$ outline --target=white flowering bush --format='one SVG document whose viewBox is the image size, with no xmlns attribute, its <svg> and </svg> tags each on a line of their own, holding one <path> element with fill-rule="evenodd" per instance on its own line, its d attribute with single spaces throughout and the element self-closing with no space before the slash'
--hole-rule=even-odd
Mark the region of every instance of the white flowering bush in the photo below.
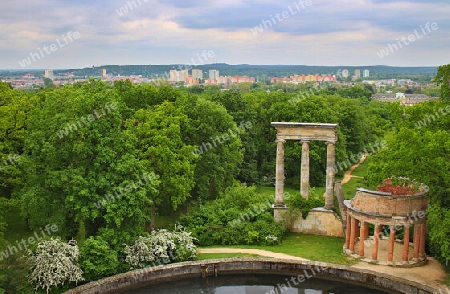
<svg viewBox="0 0 450 294">
<path fill-rule="evenodd" d="M 192 237 L 190 232 L 186 232 L 182 226 L 175 226 L 175 231 L 170 232 L 165 229 L 151 232 L 150 236 L 146 237 L 141 236 L 136 240 L 134 244 L 130 246 L 126 246 L 125 251 L 126 256 L 125 261 L 133 268 L 142 268 L 175 262 L 191 260 L 197 257 L 196 247 L 193 242 L 196 239 Z"/>
<path fill-rule="evenodd" d="M 50 288 L 54 286 L 56 287 L 64 285 L 67 282 L 74 282 L 76 283 L 84 280 L 82 276 L 82 271 L 78 265 L 79 249 L 75 240 L 71 240 L 66 244 L 59 239 L 52 239 L 39 242 L 35 253 L 28 249 L 27 259 L 29 267 L 29 282 L 34 285 L 36 290 L 40 288 L 45 289 L 48 294 Z"/>
<path fill-rule="evenodd" d="M 278 237 L 274 236 L 273 236 L 269 234 L 269 235 L 266 236 L 265 239 L 267 245 L 274 245 L 278 244 Z"/>
</svg>

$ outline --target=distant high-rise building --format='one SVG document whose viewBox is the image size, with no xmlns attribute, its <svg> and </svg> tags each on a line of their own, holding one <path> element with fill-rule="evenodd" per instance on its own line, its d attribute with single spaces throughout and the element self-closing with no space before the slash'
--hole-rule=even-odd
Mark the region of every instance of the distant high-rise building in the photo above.
<svg viewBox="0 0 450 294">
<path fill-rule="evenodd" d="M 175 70 L 170 70 L 169 79 L 170 82 L 185 82 L 188 76 L 188 70 L 183 70 L 179 71 Z"/>
<path fill-rule="evenodd" d="M 341 73 L 343 78 L 348 78 L 349 74 L 349 71 L 347 69 L 343 69 Z"/>
<path fill-rule="evenodd" d="M 192 69 L 192 78 L 196 80 L 203 79 L 203 71 L 199 69 Z"/>
<path fill-rule="evenodd" d="M 106 77 L 106 69 L 102 69 L 102 77 Z"/>
<path fill-rule="evenodd" d="M 366 68 L 363 72 L 363 77 L 369 77 L 370 71 L 367 69 Z"/>
<path fill-rule="evenodd" d="M 209 70 L 209 79 L 214 80 L 218 80 L 219 78 L 219 70 L 216 70 L 212 69 L 214 70 Z"/>
<path fill-rule="evenodd" d="M 54 74 L 52 69 L 46 69 L 44 73 L 44 77 L 51 79 L 55 78 L 54 77 Z"/>
<path fill-rule="evenodd" d="M 361 73 L 360 69 L 355 69 L 354 74 L 354 78 L 357 79 L 361 77 Z"/>
</svg>

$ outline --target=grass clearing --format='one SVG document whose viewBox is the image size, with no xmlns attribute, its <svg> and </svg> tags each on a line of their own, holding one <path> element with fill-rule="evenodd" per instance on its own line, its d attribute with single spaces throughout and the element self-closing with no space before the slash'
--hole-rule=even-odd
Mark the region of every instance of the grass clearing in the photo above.
<svg viewBox="0 0 450 294">
<path fill-rule="evenodd" d="M 355 264 L 359 261 L 349 257 L 343 253 L 342 247 L 345 242 L 344 238 L 311 235 L 291 233 L 287 238 L 283 240 L 282 244 L 275 246 L 251 246 L 247 245 L 225 246 L 210 246 L 213 247 L 222 247 L 252 249 L 258 249 L 300 257 L 316 261 L 320 261 L 329 263 L 345 265 L 351 265 Z M 233 254 L 232 256 L 237 256 Z"/>
</svg>

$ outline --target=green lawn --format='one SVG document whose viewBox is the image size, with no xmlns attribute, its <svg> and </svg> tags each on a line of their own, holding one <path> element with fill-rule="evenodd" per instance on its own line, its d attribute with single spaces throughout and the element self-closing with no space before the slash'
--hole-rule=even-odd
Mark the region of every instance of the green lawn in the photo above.
<svg viewBox="0 0 450 294">
<path fill-rule="evenodd" d="M 248 248 L 259 249 L 296 256 L 312 260 L 344 265 L 352 265 L 358 262 L 357 260 L 353 259 L 342 253 L 342 248 L 345 242 L 344 238 L 309 235 L 292 233 L 285 239 L 284 239 L 281 245 L 273 246 L 251 246 L 247 245 L 227 246 L 210 246 L 213 247 Z"/>
</svg>

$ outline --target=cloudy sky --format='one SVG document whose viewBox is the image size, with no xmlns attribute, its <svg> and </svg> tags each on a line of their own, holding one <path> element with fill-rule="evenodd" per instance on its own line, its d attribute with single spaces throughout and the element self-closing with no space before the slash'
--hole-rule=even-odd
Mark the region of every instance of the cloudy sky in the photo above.
<svg viewBox="0 0 450 294">
<path fill-rule="evenodd" d="M 301 1 L 261 0 L 186 0 L 174 1 L 152 0 L 24 0 L 0 0 L 0 69 L 49 68 L 76 68 L 114 64 L 174 64 L 222 62 L 232 64 L 294 64 L 317 65 L 358 65 L 435 66 L 450 63 L 450 0 L 305 0 Z M 382 49 L 389 54 L 381 54 Z"/>
</svg>

